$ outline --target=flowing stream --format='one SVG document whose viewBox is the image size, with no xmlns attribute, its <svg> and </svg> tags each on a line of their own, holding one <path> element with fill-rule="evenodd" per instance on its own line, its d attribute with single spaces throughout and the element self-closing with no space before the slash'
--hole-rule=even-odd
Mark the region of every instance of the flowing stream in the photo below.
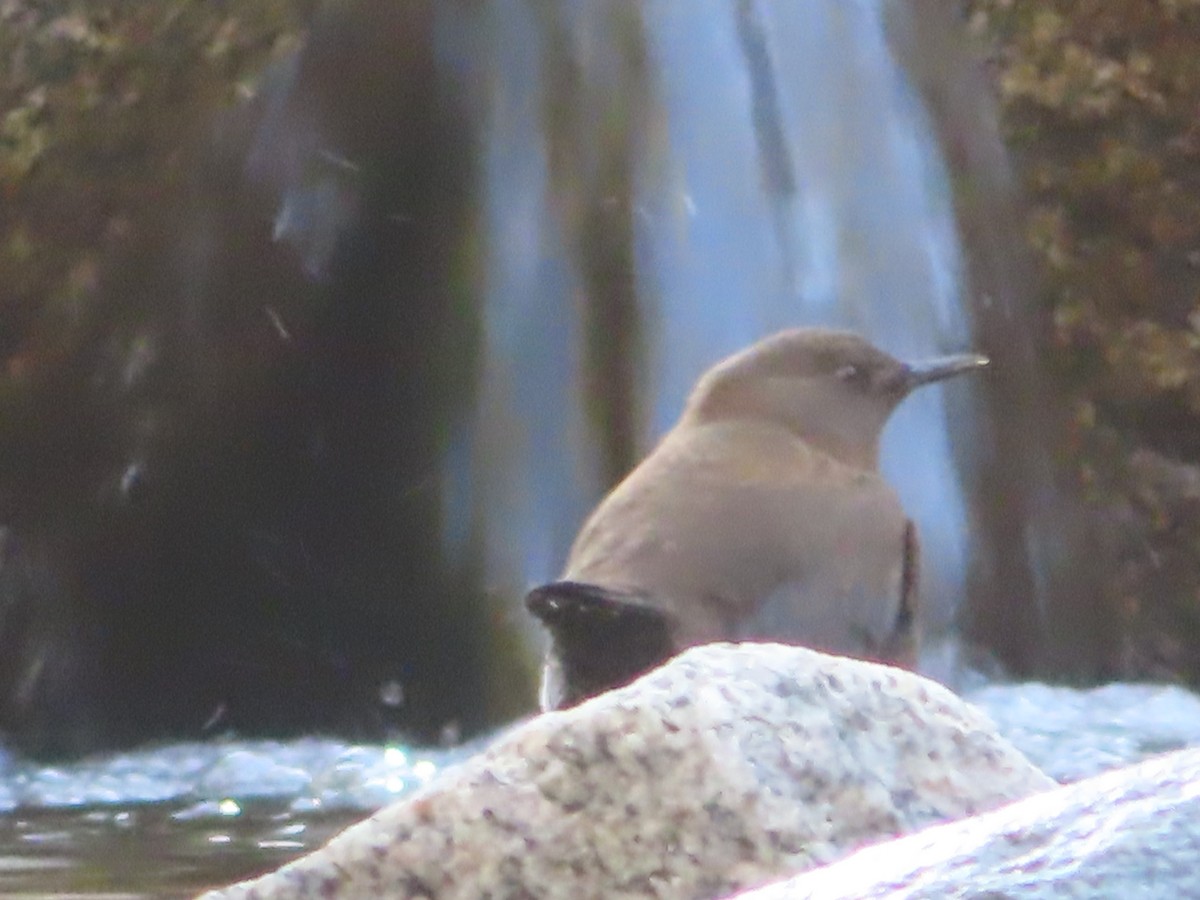
<svg viewBox="0 0 1200 900">
<path fill-rule="evenodd" d="M 230 741 L 168 745 L 49 768 L 0 758 L 0 895 L 7 897 L 60 897 L 131 898 L 181 897 L 267 871 L 320 846 L 340 830 L 387 803 L 404 798 L 488 743 L 486 738 L 451 751 L 347 744 L 329 740 L 306 739 L 287 743 Z M 997 721 L 1001 731 L 1050 775 L 1070 782 L 1170 750 L 1200 745 L 1200 697 L 1176 686 L 1117 685 L 1086 691 L 1029 684 L 978 687 L 967 695 Z"/>
</svg>

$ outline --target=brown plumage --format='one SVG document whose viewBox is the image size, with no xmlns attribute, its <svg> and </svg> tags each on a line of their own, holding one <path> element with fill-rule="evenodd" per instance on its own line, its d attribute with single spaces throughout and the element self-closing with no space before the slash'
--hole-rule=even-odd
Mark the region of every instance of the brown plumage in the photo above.
<svg viewBox="0 0 1200 900">
<path fill-rule="evenodd" d="M 916 660 L 918 538 L 895 493 L 878 472 L 879 434 L 893 410 L 917 386 L 986 366 L 987 359 L 970 353 L 912 365 L 900 362 L 851 332 L 823 329 L 794 329 L 771 336 L 719 363 L 700 378 L 679 420 L 647 458 L 603 500 L 584 525 L 571 550 L 562 580 L 533 590 L 526 602 L 552 633 L 542 692 L 543 708 L 559 708 L 629 680 L 687 646 L 718 640 L 767 639 L 806 645 L 831 652 L 910 665 Z"/>
</svg>

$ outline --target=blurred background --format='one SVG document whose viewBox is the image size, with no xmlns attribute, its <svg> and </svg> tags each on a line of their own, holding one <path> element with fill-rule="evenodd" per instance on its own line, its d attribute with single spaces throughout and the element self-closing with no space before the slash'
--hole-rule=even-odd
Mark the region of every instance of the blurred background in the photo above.
<svg viewBox="0 0 1200 900">
<path fill-rule="evenodd" d="M 28 757 L 72 756 L 154 740 L 333 734 L 350 740 L 454 743 L 532 710 L 539 637 L 519 605 L 527 587 L 555 576 L 584 515 L 670 425 L 695 377 L 720 357 L 784 326 L 848 325 L 905 358 L 975 348 L 995 361 L 988 376 L 914 396 L 888 427 L 884 467 L 924 535 L 929 673 L 953 682 L 964 665 L 1007 676 L 1088 684 L 1122 677 L 1200 682 L 1200 3 L 1183 0 L 796 0 L 221 0 L 0 0 L 0 743 Z"/>
</svg>

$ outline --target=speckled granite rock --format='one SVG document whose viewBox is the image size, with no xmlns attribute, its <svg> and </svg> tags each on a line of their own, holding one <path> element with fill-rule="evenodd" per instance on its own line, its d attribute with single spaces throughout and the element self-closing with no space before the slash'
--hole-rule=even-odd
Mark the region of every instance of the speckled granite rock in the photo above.
<svg viewBox="0 0 1200 900">
<path fill-rule="evenodd" d="M 953 897 L 1028 899 L 1077 898 L 1136 900 L 1200 898 L 1200 748 L 1180 751 L 1033 797 L 987 814 L 942 826 L 864 850 L 830 866 L 801 875 L 786 882 L 739 895 L 738 900 L 932 900 Z"/>
<path fill-rule="evenodd" d="M 940 686 L 904 671 L 770 643 L 697 647 L 638 681 L 567 711 L 540 716 L 502 738 L 485 752 L 446 774 L 412 799 L 393 805 L 337 837 L 325 848 L 260 879 L 210 894 L 209 898 L 362 897 L 715 898 L 832 861 L 871 841 L 983 811 L 1054 785 L 994 731 L 988 719 Z"/>
</svg>

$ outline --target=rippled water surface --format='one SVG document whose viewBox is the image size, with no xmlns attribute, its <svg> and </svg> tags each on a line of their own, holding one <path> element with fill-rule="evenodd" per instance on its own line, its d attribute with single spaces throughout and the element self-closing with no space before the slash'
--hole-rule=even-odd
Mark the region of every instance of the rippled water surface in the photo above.
<svg viewBox="0 0 1200 900">
<path fill-rule="evenodd" d="M 170 745 L 49 768 L 0 756 L 0 896 L 182 897 L 275 868 L 296 856 L 320 846 L 337 832 L 381 806 L 416 790 L 443 768 L 472 753 L 472 745 L 450 751 L 417 751 L 396 746 L 360 746 L 309 738 L 290 742 L 224 742 Z"/>
<path fill-rule="evenodd" d="M 273 869 L 295 856 L 315 848 L 363 814 L 350 812 L 298 814 L 285 803 L 248 804 L 231 816 L 195 816 L 187 804 L 159 804 L 23 811 L 0 817 L 0 895 L 7 897 L 66 896 L 111 897 L 190 897 L 200 891 Z"/>
<path fill-rule="evenodd" d="M 337 832 L 381 806 L 416 791 L 444 769 L 482 749 L 487 739 L 452 750 L 423 751 L 397 746 L 360 746 L 316 738 L 285 742 L 222 742 L 168 745 L 56 767 L 38 766 L 0 755 L 0 897 L 183 897 L 278 867 L 295 856 L 319 847 Z M 986 686 L 966 695 L 994 719 L 1003 733 L 1050 775 L 1062 781 L 1075 780 L 1165 751 L 1200 745 L 1200 696 L 1174 686 L 1117 684 L 1086 691 L 1032 684 Z"/>
</svg>

